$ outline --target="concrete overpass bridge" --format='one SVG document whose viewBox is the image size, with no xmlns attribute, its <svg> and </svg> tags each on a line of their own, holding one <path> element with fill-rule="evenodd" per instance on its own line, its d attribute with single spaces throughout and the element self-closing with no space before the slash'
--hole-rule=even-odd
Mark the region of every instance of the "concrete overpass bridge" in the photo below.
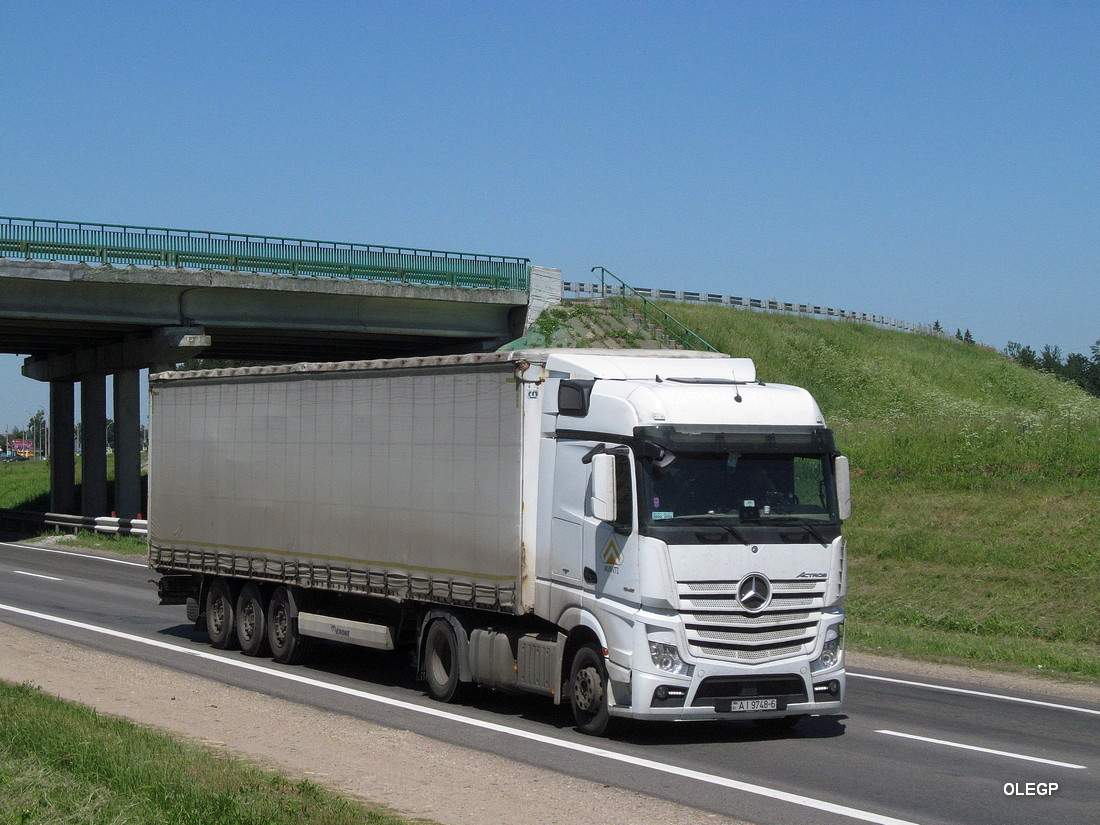
<svg viewBox="0 0 1100 825">
<path fill-rule="evenodd" d="M 560 271 L 531 265 L 525 258 L 246 235 L 0 217 L 0 352 L 25 355 L 24 375 L 50 384 L 51 511 L 77 513 L 74 475 L 75 385 L 79 382 L 83 445 L 80 513 L 87 516 L 105 515 L 108 507 L 106 443 L 106 375 L 112 375 L 115 428 L 115 511 L 123 518 L 136 517 L 140 508 L 139 371 L 167 368 L 192 357 L 293 361 L 345 360 L 492 350 L 520 336 L 546 304 L 561 297 Z"/>
</svg>

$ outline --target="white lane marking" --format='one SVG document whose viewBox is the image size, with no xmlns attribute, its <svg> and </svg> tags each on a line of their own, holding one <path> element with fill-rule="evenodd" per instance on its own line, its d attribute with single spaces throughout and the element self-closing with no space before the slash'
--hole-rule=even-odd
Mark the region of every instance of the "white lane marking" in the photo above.
<svg viewBox="0 0 1100 825">
<path fill-rule="evenodd" d="M 15 570 L 12 572 L 22 575 L 38 578 L 54 581 L 61 581 L 61 578 L 19 570 Z"/>
<path fill-rule="evenodd" d="M 86 553 L 81 553 L 23 544 L 0 542 L 0 546 L 10 547 L 29 550 L 66 555 L 124 565 L 148 568 L 147 564 L 106 557 L 98 556 Z"/>
<path fill-rule="evenodd" d="M 698 781 L 879 825 L 918 825 L 912 822 L 779 790 L 616 752 L 593 746 L 558 739 L 542 734 L 515 729 L 496 723 L 465 717 L 450 711 L 423 706 L 349 687 L 330 683 L 296 673 L 281 672 L 252 662 L 228 658 L 200 649 L 192 649 L 107 628 L 0 603 L 0 610 L 60 624 L 201 659 L 217 662 L 224 665 L 342 694 L 393 707 L 560 748 Z"/>
<path fill-rule="evenodd" d="M 847 671 L 848 678 L 859 678 L 890 683 L 924 688 L 941 691 L 1001 700 L 1005 701 L 1071 711 L 1100 716 L 1100 710 L 1054 703 L 1043 701 L 973 690 L 872 675 Z"/>
<path fill-rule="evenodd" d="M 976 746 L 942 740 L 888 730 L 878 730 L 877 733 L 909 739 L 939 745 L 974 751 L 1006 757 L 1073 769 L 1087 769 L 1087 766 L 1051 760 L 1010 752 L 990 749 Z"/>
</svg>

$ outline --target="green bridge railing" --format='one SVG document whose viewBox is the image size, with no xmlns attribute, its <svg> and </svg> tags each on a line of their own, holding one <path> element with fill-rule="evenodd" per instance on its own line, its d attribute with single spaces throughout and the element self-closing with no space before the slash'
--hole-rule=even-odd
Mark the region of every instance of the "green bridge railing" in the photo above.
<svg viewBox="0 0 1100 825">
<path fill-rule="evenodd" d="M 0 217 L 0 257 L 92 262 L 107 265 L 187 268 L 410 283 L 471 288 L 529 289 L 529 259 L 523 258 L 432 250 L 188 230 L 6 217 Z"/>
</svg>

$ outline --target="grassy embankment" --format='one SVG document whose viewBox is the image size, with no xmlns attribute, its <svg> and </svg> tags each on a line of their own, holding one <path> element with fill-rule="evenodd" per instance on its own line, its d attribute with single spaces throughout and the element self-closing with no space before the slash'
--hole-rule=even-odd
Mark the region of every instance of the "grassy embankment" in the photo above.
<svg viewBox="0 0 1100 825">
<path fill-rule="evenodd" d="M 668 310 L 720 350 L 754 359 L 761 379 L 804 386 L 813 392 L 853 466 L 854 514 L 847 531 L 850 553 L 848 642 L 857 649 L 1100 678 L 1100 563 L 1096 526 L 1100 521 L 1100 401 L 1071 385 L 1013 363 L 992 349 L 940 338 L 878 329 L 871 326 L 719 308 L 670 305 Z"/>
<path fill-rule="evenodd" d="M 290 825 L 406 825 L 406 821 L 352 802 L 325 791 L 310 782 L 298 782 L 125 721 L 101 716 L 92 709 L 56 700 L 31 687 L 0 684 L 0 822 L 28 824 L 85 823 L 89 825 L 126 825 L 142 823 L 201 823 L 205 825 L 250 825 L 275 822 Z"/>
</svg>

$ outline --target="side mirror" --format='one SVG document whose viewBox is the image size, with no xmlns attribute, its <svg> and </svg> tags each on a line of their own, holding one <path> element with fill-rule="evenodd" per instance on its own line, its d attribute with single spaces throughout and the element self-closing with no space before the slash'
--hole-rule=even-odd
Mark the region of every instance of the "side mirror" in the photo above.
<svg viewBox="0 0 1100 825">
<path fill-rule="evenodd" d="M 591 461 L 592 465 L 592 493 L 590 501 L 592 513 L 595 518 L 605 522 L 615 522 L 617 518 L 617 506 L 615 456 L 605 453 L 594 456 Z"/>
<path fill-rule="evenodd" d="M 834 470 L 836 481 L 838 512 L 839 518 L 843 521 L 849 519 L 851 515 L 851 487 L 849 459 L 845 456 L 837 456 L 834 461 Z"/>
</svg>

